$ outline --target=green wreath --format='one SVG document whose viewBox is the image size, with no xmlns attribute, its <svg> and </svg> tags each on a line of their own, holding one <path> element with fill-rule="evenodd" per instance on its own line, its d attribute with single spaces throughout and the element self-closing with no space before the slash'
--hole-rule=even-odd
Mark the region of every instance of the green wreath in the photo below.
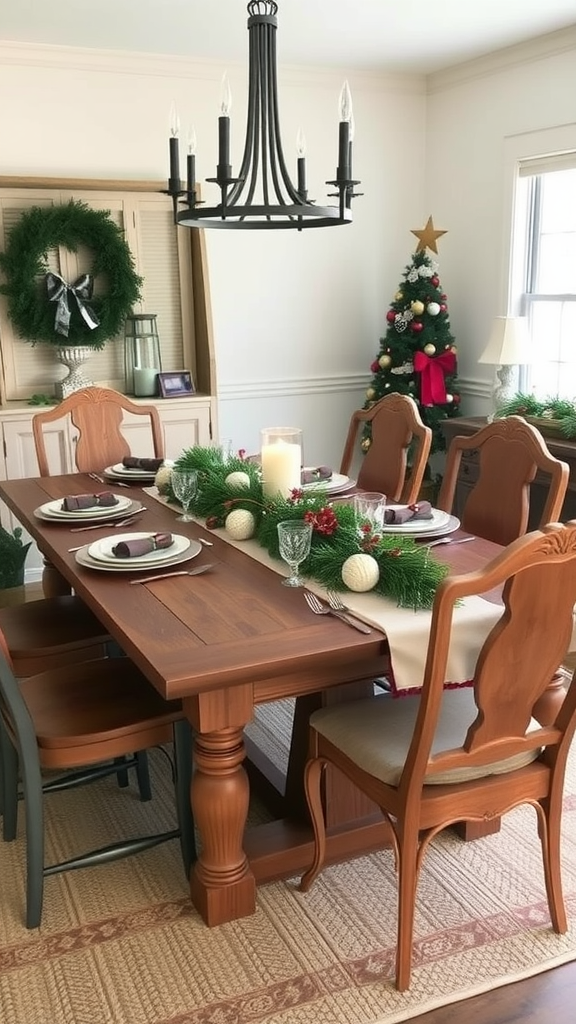
<svg viewBox="0 0 576 1024">
<path fill-rule="evenodd" d="M 124 321 L 140 298 L 142 278 L 137 275 L 132 255 L 121 230 L 109 217 L 109 212 L 96 210 L 79 201 L 72 200 L 65 204 L 44 208 L 34 207 L 24 213 L 10 232 L 5 252 L 0 253 L 0 268 L 5 272 L 6 282 L 0 286 L 0 291 L 8 297 L 8 314 L 19 336 L 34 345 L 42 341 L 53 345 L 84 346 L 102 350 L 106 341 L 114 337 L 121 331 Z M 49 271 L 47 256 L 48 251 L 62 245 L 75 253 L 81 244 L 93 250 L 92 272 L 76 282 L 66 282 Z M 107 286 L 105 294 L 91 297 L 92 280 L 103 276 Z M 62 328 L 62 311 L 66 314 L 65 329 Z"/>
</svg>

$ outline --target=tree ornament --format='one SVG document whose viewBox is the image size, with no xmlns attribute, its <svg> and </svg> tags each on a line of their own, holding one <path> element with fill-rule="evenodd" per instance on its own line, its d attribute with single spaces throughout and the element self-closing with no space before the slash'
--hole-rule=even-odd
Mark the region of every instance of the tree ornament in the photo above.
<svg viewBox="0 0 576 1024">
<path fill-rule="evenodd" d="M 424 304 L 419 300 L 413 300 L 410 307 L 412 312 L 416 315 L 421 315 L 424 311 Z"/>
<path fill-rule="evenodd" d="M 445 303 L 441 303 L 440 306 L 440 312 L 446 312 L 447 310 L 447 306 Z"/>
<path fill-rule="evenodd" d="M 249 488 L 251 483 L 250 475 L 242 471 L 234 471 L 227 475 L 224 482 L 228 486 L 232 488 Z"/>
<path fill-rule="evenodd" d="M 389 309 L 386 315 L 386 318 L 388 322 L 393 323 L 395 319 L 396 315 L 395 311 L 391 309 L 390 311 Z"/>
<path fill-rule="evenodd" d="M 160 495 L 167 495 L 169 492 L 172 473 L 172 467 L 161 465 L 159 468 L 155 476 L 154 483 Z"/>
<path fill-rule="evenodd" d="M 373 399 L 374 399 L 376 393 L 374 389 L 370 387 L 366 390 L 366 396 L 369 401 Z"/>
<path fill-rule="evenodd" d="M 427 247 L 432 251 L 438 253 L 437 244 L 437 239 L 447 233 L 445 230 L 438 230 L 434 228 L 432 216 L 429 216 L 428 220 L 424 228 L 420 230 L 413 230 L 410 232 L 419 239 L 416 252 L 425 251 Z"/>
<path fill-rule="evenodd" d="M 450 352 L 444 352 L 434 358 L 429 357 L 424 351 L 417 351 L 414 356 L 414 367 L 416 372 L 420 373 L 420 399 L 423 406 L 428 407 L 436 405 L 442 405 L 446 403 L 445 375 L 454 373 L 456 368 L 456 360 L 454 354 Z"/>
<path fill-rule="evenodd" d="M 379 368 L 379 364 L 378 360 L 375 360 L 371 363 L 370 368 L 371 372 L 375 374 L 376 373 L 377 373 Z"/>
<path fill-rule="evenodd" d="M 371 445 L 371 439 L 368 437 L 366 437 L 362 439 L 361 444 L 361 448 L 363 452 L 367 452 Z"/>
<path fill-rule="evenodd" d="M 439 283 L 439 279 L 437 275 L 435 273 L 431 278 L 431 283 L 434 287 L 438 287 Z"/>
<path fill-rule="evenodd" d="M 395 301 L 400 301 L 402 300 L 404 296 L 402 291 L 397 291 L 395 295 Z"/>
<path fill-rule="evenodd" d="M 453 399 L 453 403 L 455 406 L 460 404 L 461 399 L 459 394 L 454 394 Z"/>
<path fill-rule="evenodd" d="M 365 592 L 371 590 L 377 584 L 380 574 L 378 562 L 371 555 L 364 553 L 357 553 L 348 557 L 342 565 L 341 574 L 343 582 L 349 590 L 356 592 Z"/>
<path fill-rule="evenodd" d="M 230 512 L 226 518 L 225 523 L 225 527 L 226 531 L 232 539 L 240 541 L 249 539 L 254 535 L 255 529 L 255 518 L 251 511 L 239 508 Z"/>
<path fill-rule="evenodd" d="M 392 361 L 390 354 L 384 354 L 378 359 L 378 363 L 381 368 L 385 368 L 389 367 Z"/>
<path fill-rule="evenodd" d="M 412 331 L 415 333 L 420 333 L 423 329 L 423 325 L 421 321 L 412 321 L 411 326 Z"/>
<path fill-rule="evenodd" d="M 451 404 L 454 402 L 454 397 L 451 393 L 446 393 L 446 403 Z"/>
<path fill-rule="evenodd" d="M 429 302 L 427 307 L 427 311 L 429 315 L 434 316 L 439 315 L 441 306 L 436 302 Z"/>
<path fill-rule="evenodd" d="M 432 356 L 436 352 L 436 348 L 434 344 L 430 343 L 429 343 L 424 346 L 424 351 L 428 356 Z"/>
</svg>

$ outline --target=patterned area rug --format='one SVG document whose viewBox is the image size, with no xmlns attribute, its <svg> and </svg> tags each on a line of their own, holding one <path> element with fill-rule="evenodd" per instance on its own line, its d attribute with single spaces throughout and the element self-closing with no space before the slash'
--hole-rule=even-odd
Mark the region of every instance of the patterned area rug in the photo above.
<svg viewBox="0 0 576 1024">
<path fill-rule="evenodd" d="M 177 846 L 174 842 L 111 865 L 68 873 L 47 879 L 43 927 L 30 933 L 23 926 L 23 841 L 0 845 L 1 912 L 0 923 L 0 1000 L 2 1024 L 388 1024 L 408 1020 L 428 1010 L 537 973 L 576 958 L 576 931 L 560 937 L 552 932 L 548 915 L 533 811 L 525 807 L 508 815 L 499 834 L 466 845 L 447 831 L 432 844 L 419 883 L 413 980 L 410 992 L 399 995 L 392 985 L 396 919 L 396 893 L 392 857 L 389 850 L 326 869 L 309 894 L 298 893 L 296 878 L 260 887 L 255 916 L 212 929 L 206 928 L 190 904 Z M 121 790 L 111 780 L 48 798 L 47 853 L 49 860 L 114 839 L 119 827 L 125 832 L 168 827 L 172 812 L 172 792 L 167 760 L 159 750 L 152 753 L 153 802 L 141 805 L 134 789 Z M 576 759 L 573 755 L 566 789 L 564 824 L 564 879 L 569 918 L 576 922 Z M 290 707 L 264 710 L 253 730 L 280 757 L 279 730 L 285 733 Z"/>
</svg>

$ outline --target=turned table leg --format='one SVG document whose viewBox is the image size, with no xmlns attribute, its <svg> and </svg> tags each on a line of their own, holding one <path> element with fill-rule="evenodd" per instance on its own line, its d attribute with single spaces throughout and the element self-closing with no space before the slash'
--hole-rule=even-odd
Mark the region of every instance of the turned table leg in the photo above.
<svg viewBox="0 0 576 1024">
<path fill-rule="evenodd" d="M 68 595 L 71 593 L 71 588 L 68 582 L 55 567 L 50 561 L 44 558 L 43 564 L 42 583 L 42 587 L 43 593 L 46 598 Z"/>
<path fill-rule="evenodd" d="M 201 839 L 201 851 L 192 872 L 190 883 L 192 901 L 207 925 L 214 926 L 255 912 L 256 898 L 255 880 L 243 849 L 243 837 L 249 802 L 249 781 L 242 763 L 245 756 L 242 728 L 227 728 L 218 731 L 196 734 L 194 756 L 194 772 L 191 789 L 192 808 Z"/>
</svg>

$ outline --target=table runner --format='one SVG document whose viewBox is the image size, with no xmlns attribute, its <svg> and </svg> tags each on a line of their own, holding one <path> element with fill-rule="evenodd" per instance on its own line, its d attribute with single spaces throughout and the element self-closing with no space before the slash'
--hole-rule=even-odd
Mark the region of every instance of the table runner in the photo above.
<svg viewBox="0 0 576 1024">
<path fill-rule="evenodd" d="M 389 646 L 396 690 L 400 691 L 422 686 L 432 611 L 400 608 L 391 600 L 373 592 L 363 593 L 346 592 L 343 597 L 347 606 L 365 622 L 382 631 L 386 636 Z M 502 607 L 479 597 L 473 596 L 465 599 L 454 611 L 452 633 L 446 673 L 448 683 L 464 683 L 472 678 L 479 651 L 488 634 L 501 615 Z M 222 528 L 208 531 L 281 575 L 287 575 L 284 563 L 271 557 L 266 550 L 254 540 L 236 541 Z M 178 513 L 181 506 L 172 504 L 153 487 L 143 488 L 146 494 Z M 322 598 L 326 599 L 326 592 L 320 584 L 311 579 L 306 579 L 306 587 Z M 205 528 L 204 519 L 198 518 L 194 521 Z"/>
</svg>

